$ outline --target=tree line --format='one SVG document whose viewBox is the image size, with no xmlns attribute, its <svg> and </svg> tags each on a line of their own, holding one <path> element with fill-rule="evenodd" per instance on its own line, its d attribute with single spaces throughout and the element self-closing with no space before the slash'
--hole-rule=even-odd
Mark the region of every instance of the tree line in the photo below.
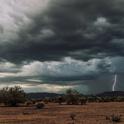
<svg viewBox="0 0 124 124">
<path fill-rule="evenodd" d="M 72 105 L 85 105 L 90 102 L 122 102 L 124 101 L 124 97 L 120 96 L 114 97 L 115 96 L 111 97 L 106 97 L 108 96 L 102 97 L 90 95 L 84 95 L 80 93 L 76 90 L 72 89 L 68 89 L 65 93 L 65 94 L 62 95 L 57 97 L 52 98 L 48 98 L 48 97 L 43 99 L 37 100 L 33 99 L 29 99 L 23 89 L 19 86 L 14 86 L 16 87 L 5 87 L 0 90 L 0 103 L 6 106 L 17 106 L 21 104 L 25 104 L 26 103 L 28 105 L 33 104 L 37 104 L 38 108 L 40 108 L 38 103 L 41 102 L 46 103 L 46 104 L 50 102 L 57 103 L 61 105 L 63 104 Z M 42 105 L 43 107 L 43 104 Z"/>
</svg>

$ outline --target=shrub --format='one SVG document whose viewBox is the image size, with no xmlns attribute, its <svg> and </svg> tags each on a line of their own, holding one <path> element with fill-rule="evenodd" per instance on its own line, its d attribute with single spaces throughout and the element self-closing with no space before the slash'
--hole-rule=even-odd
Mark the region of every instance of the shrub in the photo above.
<svg viewBox="0 0 124 124">
<path fill-rule="evenodd" d="M 20 103 L 24 103 L 26 99 L 26 96 L 24 92 L 21 87 L 17 86 L 13 87 L 6 87 L 1 90 L 0 91 L 0 102 L 3 103 L 8 106 L 16 106 Z"/>
<path fill-rule="evenodd" d="M 31 100 L 32 104 L 35 104 L 36 102 L 36 100 Z"/>
<path fill-rule="evenodd" d="M 57 96 L 57 104 L 58 102 L 60 106 L 64 101 L 65 103 L 65 98 L 63 96 L 59 96 L 58 98 Z"/>
<path fill-rule="evenodd" d="M 35 104 L 35 105 L 37 109 L 41 109 L 45 107 L 45 104 L 43 102 L 39 102 Z"/>
<path fill-rule="evenodd" d="M 87 99 L 85 98 L 80 98 L 80 101 L 81 105 L 86 105 L 87 101 Z"/>
<path fill-rule="evenodd" d="M 115 114 L 111 115 L 111 121 L 113 122 L 117 122 L 115 123 L 121 122 L 121 115 L 113 115 Z"/>
<path fill-rule="evenodd" d="M 76 122 L 76 114 L 75 113 L 71 113 L 70 115 L 71 121 L 72 119 L 72 124 L 75 124 Z"/>
<path fill-rule="evenodd" d="M 47 97 L 43 99 L 43 102 L 46 104 L 48 104 L 50 100 L 50 99 L 51 98 Z"/>
<path fill-rule="evenodd" d="M 79 104 L 80 99 L 80 95 L 78 91 L 70 89 L 66 91 L 65 97 L 66 103 L 70 105 L 71 104 Z"/>
<path fill-rule="evenodd" d="M 25 104 L 26 106 L 30 106 L 34 104 L 33 103 L 32 101 L 26 101 Z"/>
<path fill-rule="evenodd" d="M 116 115 L 114 114 L 110 116 L 106 116 L 106 120 L 112 121 L 113 123 L 117 123 L 121 122 L 121 115 Z"/>
</svg>

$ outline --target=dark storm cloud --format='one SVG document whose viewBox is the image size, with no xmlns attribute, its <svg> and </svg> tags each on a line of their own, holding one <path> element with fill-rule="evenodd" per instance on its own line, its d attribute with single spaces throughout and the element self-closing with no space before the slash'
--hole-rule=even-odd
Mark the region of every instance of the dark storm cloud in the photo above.
<svg viewBox="0 0 124 124">
<path fill-rule="evenodd" d="M 4 13 L 0 10 L 2 16 L 0 22 L 0 61 L 1 59 L 0 68 L 0 83 L 11 84 L 15 84 L 19 82 L 23 84 L 27 84 L 34 85 L 38 86 L 40 84 L 55 85 L 59 85 L 78 86 L 78 89 L 81 89 L 80 85 L 85 88 L 82 91 L 87 89 L 91 92 L 101 92 L 106 90 L 110 90 L 113 82 L 113 77 L 116 72 L 120 78 L 117 89 L 123 89 L 124 86 L 122 82 L 123 78 L 122 76 L 124 72 L 123 66 L 124 58 L 124 14 L 124 0 L 109 0 L 105 1 L 101 0 L 45 0 L 50 2 L 45 8 L 45 10 L 41 0 L 36 0 L 36 2 L 33 0 L 26 2 L 24 0 L 21 2 L 17 2 L 12 5 L 9 0 L 4 4 L 4 1 L 0 0 L 3 2 L 3 8 L 8 8 Z M 26 12 L 22 9 L 27 8 Z M 35 4 L 34 8 L 31 6 Z M 0 7 L 2 7 L 0 3 Z"/>
<path fill-rule="evenodd" d="M 50 3 L 48 8 L 41 14 L 34 17 L 29 17 L 32 21 L 31 25 L 25 29 L 25 28 L 21 29 L 18 34 L 19 38 L 9 43 L 5 44 L 4 43 L 0 45 L 0 57 L 14 62 L 18 61 L 31 60 L 59 60 L 66 56 L 70 56 L 78 59 L 82 59 L 87 60 L 95 57 L 116 56 L 120 55 L 123 56 L 124 54 L 123 46 L 116 45 L 113 41 L 115 39 L 124 39 L 124 28 L 123 30 L 124 24 L 123 22 L 124 20 L 123 16 L 124 12 L 124 7 L 123 9 L 124 2 L 121 0 L 109 0 L 105 1 L 101 0 L 70 0 L 66 1 L 60 0 L 55 0 Z"/>
</svg>

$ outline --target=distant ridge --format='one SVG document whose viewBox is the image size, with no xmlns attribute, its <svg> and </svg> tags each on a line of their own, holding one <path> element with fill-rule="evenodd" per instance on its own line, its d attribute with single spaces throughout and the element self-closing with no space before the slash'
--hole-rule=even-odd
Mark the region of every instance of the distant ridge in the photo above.
<svg viewBox="0 0 124 124">
<path fill-rule="evenodd" d="M 47 97 L 52 98 L 60 96 L 64 95 L 63 94 L 51 93 L 43 92 L 45 93 L 27 93 L 27 97 L 31 99 L 43 99 Z M 111 97 L 123 96 L 124 98 L 124 91 L 111 91 L 109 92 L 105 92 L 97 94 L 96 95 L 96 96 L 103 97 L 108 97 L 106 96 Z M 87 96 L 87 95 L 86 94 L 86 96 Z"/>
<path fill-rule="evenodd" d="M 43 92 L 45 93 L 27 93 L 27 97 L 31 99 L 43 99 L 47 97 L 52 98 L 57 97 L 62 95 L 63 94 L 51 93 Z"/>
<path fill-rule="evenodd" d="M 111 91 L 109 92 L 105 92 L 95 95 L 98 96 L 103 97 L 107 96 L 111 97 L 124 96 L 124 91 Z"/>
</svg>

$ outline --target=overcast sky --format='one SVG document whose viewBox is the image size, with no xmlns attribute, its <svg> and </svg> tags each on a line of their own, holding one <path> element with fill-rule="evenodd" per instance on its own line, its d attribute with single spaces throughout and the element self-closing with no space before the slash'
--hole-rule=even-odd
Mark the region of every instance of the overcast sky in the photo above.
<svg viewBox="0 0 124 124">
<path fill-rule="evenodd" d="M 111 91 L 114 81 L 114 77 L 117 73 L 117 82 L 114 90 L 124 90 L 124 0 L 0 0 L 0 86 L 1 88 L 8 85 L 10 86 L 19 85 L 23 87 L 26 92 L 62 92 L 69 88 L 74 88 L 83 93 L 97 93 L 105 91 Z"/>
</svg>

